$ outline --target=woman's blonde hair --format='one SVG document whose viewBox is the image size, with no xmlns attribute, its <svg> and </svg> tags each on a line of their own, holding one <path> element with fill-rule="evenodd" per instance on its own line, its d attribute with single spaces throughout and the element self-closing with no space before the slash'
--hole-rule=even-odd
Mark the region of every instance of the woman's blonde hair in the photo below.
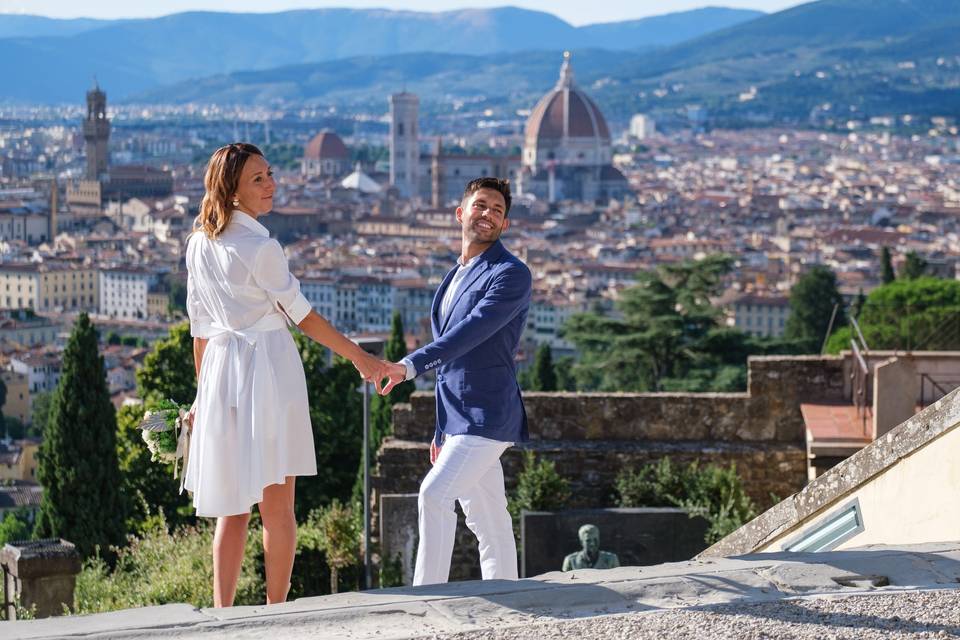
<svg viewBox="0 0 960 640">
<path fill-rule="evenodd" d="M 241 173 L 246 162 L 252 155 L 263 156 L 259 148 L 249 143 L 232 143 L 216 150 L 212 155 L 207 165 L 204 179 L 205 193 L 200 206 L 199 214 L 194 222 L 194 231 L 202 230 L 208 238 L 215 238 L 221 234 L 229 222 L 234 207 L 232 201 L 238 186 Z"/>
</svg>

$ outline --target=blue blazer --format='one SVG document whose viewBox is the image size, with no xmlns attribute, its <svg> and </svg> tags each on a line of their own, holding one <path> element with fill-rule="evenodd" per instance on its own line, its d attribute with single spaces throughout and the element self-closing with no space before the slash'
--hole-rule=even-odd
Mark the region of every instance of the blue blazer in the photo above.
<svg viewBox="0 0 960 640">
<path fill-rule="evenodd" d="M 434 341 L 407 356 L 414 366 L 418 375 L 433 369 L 437 370 L 436 395 L 436 424 L 435 443 L 441 444 L 443 434 L 451 435 L 466 434 L 507 442 L 522 442 L 528 439 L 527 420 L 516 375 L 515 357 L 526 321 L 531 295 L 531 274 L 526 265 L 510 253 L 499 240 L 478 257 L 463 280 L 446 317 L 440 318 L 441 301 L 457 269 L 450 270 L 436 293 L 432 305 L 431 322 Z"/>
</svg>

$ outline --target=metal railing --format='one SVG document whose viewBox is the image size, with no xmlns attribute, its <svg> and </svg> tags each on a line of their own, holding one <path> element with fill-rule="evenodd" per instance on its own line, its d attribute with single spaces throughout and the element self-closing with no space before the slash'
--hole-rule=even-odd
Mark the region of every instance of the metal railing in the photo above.
<svg viewBox="0 0 960 640">
<path fill-rule="evenodd" d="M 872 406 L 870 399 L 870 369 L 863 355 L 869 354 L 869 348 L 856 319 L 852 315 L 849 319 L 853 330 L 853 337 L 851 341 L 851 348 L 853 355 L 853 365 L 851 375 L 851 381 L 852 399 L 857 411 L 857 416 L 861 422 L 862 434 L 867 435 L 871 434 Z"/>
<path fill-rule="evenodd" d="M 921 408 L 924 408 L 944 397 L 960 385 L 960 378 L 949 378 L 939 377 L 935 378 L 931 374 L 921 373 L 920 376 L 921 385 L 920 392 L 920 400 Z"/>
</svg>

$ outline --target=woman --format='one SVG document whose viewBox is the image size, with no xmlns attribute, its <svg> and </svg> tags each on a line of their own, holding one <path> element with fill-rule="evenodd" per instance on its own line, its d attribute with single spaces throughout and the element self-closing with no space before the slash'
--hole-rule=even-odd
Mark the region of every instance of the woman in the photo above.
<svg viewBox="0 0 960 640">
<path fill-rule="evenodd" d="M 243 556 L 251 505 L 257 503 L 263 524 L 267 604 L 286 601 L 296 546 L 296 523 L 293 510 L 295 476 L 317 474 L 303 365 L 287 325 L 289 320 L 311 338 L 352 361 L 364 379 L 379 385 L 384 375 L 383 364 L 341 334 L 312 309 L 289 270 L 283 250 L 256 218 L 271 211 L 275 184 L 269 164 L 256 146 L 239 142 L 215 150 L 206 168 L 204 197 L 187 246 L 188 306 L 198 382 L 194 426 L 185 485 L 192 493 L 197 516 L 218 517 L 213 544 L 215 607 L 232 606 Z"/>
</svg>

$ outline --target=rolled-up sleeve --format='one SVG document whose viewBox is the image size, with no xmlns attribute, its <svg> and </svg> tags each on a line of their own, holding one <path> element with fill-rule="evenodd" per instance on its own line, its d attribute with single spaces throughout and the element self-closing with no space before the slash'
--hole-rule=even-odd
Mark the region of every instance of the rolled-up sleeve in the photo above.
<svg viewBox="0 0 960 640">
<path fill-rule="evenodd" d="M 271 239 L 263 244 L 258 252 L 254 263 L 253 276 L 255 281 L 265 292 L 273 304 L 281 307 L 295 324 L 299 324 L 309 313 L 312 307 L 300 291 L 300 283 L 292 274 L 289 269 L 289 264 L 280 244 L 275 240 Z"/>
<path fill-rule="evenodd" d="M 203 305 L 196 288 L 196 283 L 194 278 L 188 269 L 186 303 L 187 311 L 190 323 L 190 333 L 192 337 L 203 338 L 208 338 L 213 333 L 212 326 L 213 319 L 209 313 Z"/>
</svg>

